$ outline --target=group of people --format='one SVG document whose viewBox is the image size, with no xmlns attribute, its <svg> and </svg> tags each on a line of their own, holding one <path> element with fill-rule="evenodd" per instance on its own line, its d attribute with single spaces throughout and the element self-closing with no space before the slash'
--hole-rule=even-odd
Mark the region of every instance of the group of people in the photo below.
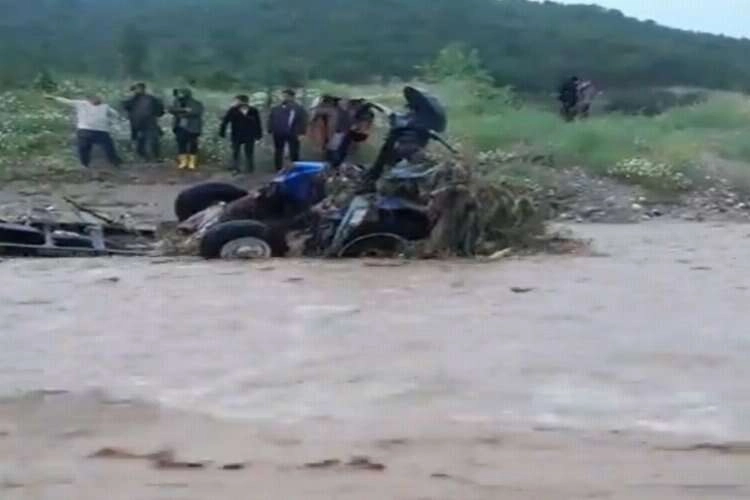
<svg viewBox="0 0 750 500">
<path fill-rule="evenodd" d="M 158 121 L 167 111 L 173 115 L 173 130 L 178 148 L 178 164 L 180 169 L 197 169 L 198 138 L 202 134 L 204 105 L 192 97 L 190 90 L 182 89 L 174 91 L 174 102 L 170 108 L 166 109 L 161 99 L 149 94 L 145 84 L 139 83 L 131 87 L 132 96 L 122 103 L 122 109 L 126 112 L 130 125 L 131 138 L 135 144 L 137 154 L 143 159 L 149 161 L 159 161 L 161 157 L 161 137 L 163 133 Z M 73 107 L 76 113 L 77 145 L 79 160 L 82 166 L 88 168 L 91 161 L 92 146 L 98 145 L 102 147 L 109 163 L 117 167 L 122 163 L 114 144 L 111 133 L 112 119 L 121 115 L 98 96 L 91 96 L 86 99 L 70 99 L 48 95 L 47 98 Z"/>
<path fill-rule="evenodd" d="M 577 118 L 588 118 L 593 101 L 597 94 L 597 91 L 592 82 L 588 80 L 581 80 L 578 76 L 573 76 L 563 81 L 558 90 L 558 99 L 561 104 L 561 114 L 564 119 L 569 122 L 573 121 Z"/>
<path fill-rule="evenodd" d="M 318 148 L 323 158 L 335 168 L 341 165 L 349 155 L 356 144 L 366 141 L 374 124 L 375 116 L 373 109 L 374 105 L 363 99 L 345 99 L 329 95 L 323 95 L 313 109 L 311 124 L 311 137 Z"/>
<path fill-rule="evenodd" d="M 298 103 L 294 91 L 289 88 L 282 93 L 282 102 L 271 108 L 265 128 L 273 139 L 275 168 L 280 171 L 288 154 L 289 161 L 299 161 L 302 137 L 307 134 L 310 122 L 318 135 L 314 138 L 321 146 L 326 160 L 339 165 L 344 160 L 352 143 L 361 141 L 366 138 L 374 116 L 363 100 L 343 100 L 326 96 L 314 107 L 312 122 L 305 107 Z M 145 83 L 137 83 L 130 88 L 132 95 L 121 104 L 130 124 L 130 133 L 137 154 L 145 161 L 161 161 L 162 130 L 159 121 L 167 113 L 172 115 L 172 128 L 177 146 L 177 164 L 179 169 L 195 170 L 198 166 L 199 139 L 203 135 L 205 107 L 188 89 L 174 89 L 172 106 L 165 107 L 161 99 L 148 93 Z M 79 100 L 48 96 L 48 98 L 75 108 L 77 124 L 77 146 L 80 163 L 89 168 L 93 145 L 101 146 L 109 162 L 117 167 L 122 163 L 111 136 L 111 120 L 121 115 L 97 96 Z M 243 152 L 246 171 L 251 172 L 255 169 L 255 144 L 264 137 L 264 127 L 259 110 L 251 104 L 248 95 L 238 95 L 223 116 L 218 133 L 223 138 L 229 137 L 231 148 L 231 168 L 239 172 Z"/>
</svg>

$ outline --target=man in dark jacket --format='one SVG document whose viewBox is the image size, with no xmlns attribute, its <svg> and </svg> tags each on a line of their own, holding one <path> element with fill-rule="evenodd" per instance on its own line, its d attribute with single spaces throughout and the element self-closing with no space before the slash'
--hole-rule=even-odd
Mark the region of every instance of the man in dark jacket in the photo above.
<svg viewBox="0 0 750 500">
<path fill-rule="evenodd" d="M 300 146 L 300 137 L 306 134 L 308 122 L 308 115 L 306 110 L 295 101 L 295 92 L 291 90 L 284 90 L 282 103 L 272 108 L 268 120 L 268 130 L 273 137 L 275 154 L 274 161 L 276 170 L 280 170 L 283 166 L 285 149 L 288 144 L 290 160 L 294 162 L 299 160 Z"/>
<path fill-rule="evenodd" d="M 197 168 L 198 142 L 202 132 L 204 107 L 202 103 L 194 98 L 190 89 L 174 89 L 173 94 L 175 99 L 169 111 L 173 116 L 173 129 L 178 149 L 178 168 L 194 170 Z"/>
<path fill-rule="evenodd" d="M 131 136 L 136 145 L 136 153 L 144 160 L 160 160 L 160 141 L 161 131 L 158 121 L 165 114 L 164 106 L 161 100 L 147 93 L 146 84 L 138 83 L 131 87 L 132 97 L 123 102 L 123 107 L 127 114 L 131 125 Z"/>
<path fill-rule="evenodd" d="M 579 79 L 577 76 L 573 76 L 562 83 L 559 89 L 558 98 L 561 104 L 561 114 L 566 121 L 572 121 L 575 117 L 579 93 Z"/>
<path fill-rule="evenodd" d="M 222 138 L 226 138 L 227 127 L 231 125 L 232 168 L 235 172 L 239 172 L 239 161 L 241 150 L 244 149 L 247 171 L 252 173 L 254 169 L 254 150 L 255 142 L 262 138 L 263 134 L 261 119 L 258 110 L 249 104 L 249 98 L 245 95 L 238 95 L 235 103 L 226 113 L 221 123 L 219 134 Z"/>
</svg>

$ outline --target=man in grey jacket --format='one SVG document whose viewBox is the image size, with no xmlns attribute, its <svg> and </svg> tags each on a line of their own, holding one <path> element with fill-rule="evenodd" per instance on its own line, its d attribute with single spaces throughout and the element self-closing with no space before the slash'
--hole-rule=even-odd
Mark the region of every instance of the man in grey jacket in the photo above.
<svg viewBox="0 0 750 500">
<path fill-rule="evenodd" d="M 299 161 L 300 147 L 300 137 L 306 134 L 308 122 L 308 114 L 304 107 L 297 103 L 295 99 L 295 91 L 288 89 L 283 92 L 283 102 L 271 109 L 268 120 L 268 129 L 273 137 L 274 145 L 274 163 L 277 171 L 283 167 L 285 150 L 288 145 L 290 161 Z"/>
</svg>

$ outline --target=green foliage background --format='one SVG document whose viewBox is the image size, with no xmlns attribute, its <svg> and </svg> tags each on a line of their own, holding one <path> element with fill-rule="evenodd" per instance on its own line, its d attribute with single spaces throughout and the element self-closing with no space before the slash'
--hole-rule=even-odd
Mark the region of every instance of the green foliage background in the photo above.
<svg viewBox="0 0 750 500">
<path fill-rule="evenodd" d="M 564 74 L 579 73 L 592 78 L 605 87 L 667 86 L 676 84 L 741 91 L 750 88 L 750 41 L 681 31 L 627 18 L 619 12 L 591 6 L 572 6 L 516 0 L 36 0 L 32 1 L 0 0 L 0 84 L 24 83 L 45 68 L 61 73 L 112 78 L 134 77 L 169 78 L 176 77 L 215 87 L 254 83 L 295 84 L 301 80 L 316 79 L 360 83 L 380 78 L 411 78 L 443 48 L 457 42 L 476 50 L 484 61 L 488 74 L 501 84 L 527 91 L 548 91 Z"/>
</svg>

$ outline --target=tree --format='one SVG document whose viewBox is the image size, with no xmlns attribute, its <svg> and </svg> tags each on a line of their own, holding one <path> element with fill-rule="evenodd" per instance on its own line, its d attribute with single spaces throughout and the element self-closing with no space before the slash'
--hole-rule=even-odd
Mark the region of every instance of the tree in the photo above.
<svg viewBox="0 0 750 500">
<path fill-rule="evenodd" d="M 121 59 L 122 69 L 125 76 L 139 78 L 147 75 L 149 52 L 149 46 L 146 34 L 133 23 L 125 26 L 121 34 L 119 46 L 119 54 Z"/>
<path fill-rule="evenodd" d="M 434 61 L 418 68 L 422 71 L 422 76 L 430 80 L 440 81 L 447 78 L 451 78 L 467 80 L 489 84 L 493 84 L 493 78 L 486 69 L 483 64 L 481 58 L 477 49 L 469 49 L 464 43 L 452 43 L 440 51 Z"/>
<path fill-rule="evenodd" d="M 33 87 L 46 93 L 56 92 L 58 89 L 58 85 L 51 73 L 48 69 L 44 68 L 38 73 L 33 82 Z"/>
<path fill-rule="evenodd" d="M 276 62 L 272 75 L 273 83 L 279 84 L 288 87 L 297 88 L 306 86 L 309 80 L 310 70 L 310 63 L 301 58 L 293 57 Z"/>
<path fill-rule="evenodd" d="M 631 88 L 680 85 L 728 89 L 747 88 L 750 81 L 750 41 L 677 30 L 626 17 L 618 12 L 598 7 L 523 0 L 247 0 L 44 0 L 26 1 L 0 0 L 14 7 L 0 10 L 0 73 L 27 81 L 46 66 L 56 73 L 141 76 L 157 69 L 164 78 L 193 75 L 199 80 L 219 71 L 249 81 L 283 83 L 290 85 L 314 78 L 351 82 L 367 82 L 376 75 L 406 79 L 425 73 L 437 79 L 449 75 L 501 83 L 528 92 L 549 92 L 563 76 L 577 73 L 593 80 L 601 87 Z M 87 37 L 78 36 L 84 28 Z"/>
</svg>

